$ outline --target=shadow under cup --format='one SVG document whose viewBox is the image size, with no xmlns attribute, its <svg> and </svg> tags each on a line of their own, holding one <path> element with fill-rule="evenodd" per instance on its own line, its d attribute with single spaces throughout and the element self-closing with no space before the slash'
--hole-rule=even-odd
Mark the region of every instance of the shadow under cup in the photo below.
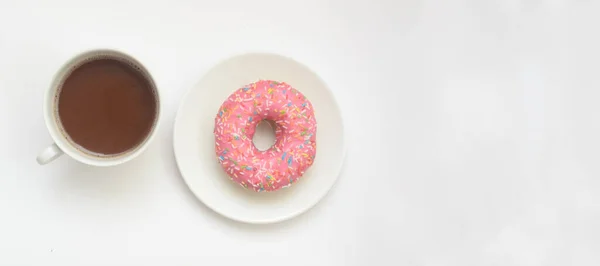
<svg viewBox="0 0 600 266">
<path fill-rule="evenodd" d="M 109 50 L 96 50 L 79 55 L 66 64 L 59 72 L 52 86 L 52 94 L 47 101 L 51 101 L 51 111 L 53 123 L 58 134 L 54 138 L 58 145 L 67 153 L 76 159 L 83 161 L 79 156 L 85 157 L 87 161 L 100 161 L 123 162 L 136 156 L 146 145 L 154 134 L 158 123 L 160 108 L 158 92 L 155 83 L 147 70 L 137 60 L 123 53 Z"/>
</svg>

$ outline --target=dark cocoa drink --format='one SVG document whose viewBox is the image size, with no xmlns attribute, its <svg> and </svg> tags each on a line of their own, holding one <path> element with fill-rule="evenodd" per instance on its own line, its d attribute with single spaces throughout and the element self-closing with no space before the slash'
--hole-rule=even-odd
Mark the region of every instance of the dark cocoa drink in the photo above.
<svg viewBox="0 0 600 266">
<path fill-rule="evenodd" d="M 88 152 L 101 156 L 115 155 L 126 152 L 136 147 L 143 142 L 151 131 L 157 115 L 157 101 L 156 94 L 149 80 L 138 70 L 127 63 L 112 59 L 99 59 L 85 63 L 75 69 L 64 81 L 59 92 L 56 102 L 58 117 L 63 130 L 70 140 Z"/>
</svg>

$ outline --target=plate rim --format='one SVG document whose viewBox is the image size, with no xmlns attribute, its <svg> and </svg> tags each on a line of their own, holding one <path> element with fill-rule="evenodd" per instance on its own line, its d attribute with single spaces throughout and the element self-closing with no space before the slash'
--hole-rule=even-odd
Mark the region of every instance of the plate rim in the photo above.
<svg viewBox="0 0 600 266">
<path fill-rule="evenodd" d="M 179 103 L 173 124 L 173 140 L 172 142 L 174 155 L 177 167 L 181 176 L 181 178 L 197 200 L 209 209 L 220 215 L 234 221 L 249 224 L 270 224 L 277 223 L 292 219 L 310 210 L 320 202 L 328 195 L 339 179 L 344 165 L 347 152 L 347 147 L 345 129 L 344 117 L 337 99 L 333 93 L 330 87 L 324 79 L 309 67 L 294 58 L 276 53 L 266 52 L 246 52 L 232 55 L 218 61 L 205 71 L 197 82 L 186 91 Z M 307 206 L 273 219 L 240 219 L 239 217 L 230 215 L 211 205 L 206 202 L 200 193 L 194 190 L 187 180 L 183 170 L 178 156 L 177 133 L 178 129 L 177 125 L 182 115 L 184 106 L 192 91 L 199 87 L 206 75 L 217 66 L 232 59 L 245 56 L 274 56 L 295 62 L 314 74 L 317 79 L 325 85 L 324 87 L 332 96 L 334 106 L 338 111 L 340 116 L 342 152 L 339 165 L 334 179 L 330 186 L 313 202 Z"/>
</svg>

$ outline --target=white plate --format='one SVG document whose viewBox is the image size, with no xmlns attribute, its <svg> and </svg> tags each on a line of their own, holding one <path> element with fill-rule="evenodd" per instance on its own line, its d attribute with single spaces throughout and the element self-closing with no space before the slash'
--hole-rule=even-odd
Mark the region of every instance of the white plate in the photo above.
<svg viewBox="0 0 600 266">
<path fill-rule="evenodd" d="M 176 117 L 174 131 L 174 147 L 177 164 L 185 181 L 195 196 L 214 211 L 233 220 L 250 223 L 272 223 L 292 218 L 308 210 L 326 195 L 335 182 L 340 172 L 345 152 L 342 117 L 338 106 L 333 95 L 323 81 L 313 72 L 305 66 L 289 58 L 272 54 L 246 54 L 225 60 L 211 69 L 194 88 L 189 91 L 181 104 Z M 259 193 L 247 190 L 230 180 L 217 161 L 215 153 L 213 129 L 215 116 L 219 107 L 232 92 L 244 85 L 254 82 L 260 79 L 266 79 L 284 81 L 302 92 L 313 104 L 317 121 L 317 154 L 313 164 L 299 181 L 290 187 L 275 192 Z"/>
</svg>

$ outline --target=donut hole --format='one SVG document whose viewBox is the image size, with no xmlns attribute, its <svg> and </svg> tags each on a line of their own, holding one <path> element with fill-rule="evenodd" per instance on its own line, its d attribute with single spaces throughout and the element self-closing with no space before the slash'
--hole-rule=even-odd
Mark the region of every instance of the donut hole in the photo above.
<svg viewBox="0 0 600 266">
<path fill-rule="evenodd" d="M 261 151 L 265 151 L 269 149 L 274 145 L 276 141 L 275 134 L 275 125 L 274 121 L 265 119 L 261 121 L 257 124 L 253 138 L 253 143 L 256 148 Z"/>
</svg>

